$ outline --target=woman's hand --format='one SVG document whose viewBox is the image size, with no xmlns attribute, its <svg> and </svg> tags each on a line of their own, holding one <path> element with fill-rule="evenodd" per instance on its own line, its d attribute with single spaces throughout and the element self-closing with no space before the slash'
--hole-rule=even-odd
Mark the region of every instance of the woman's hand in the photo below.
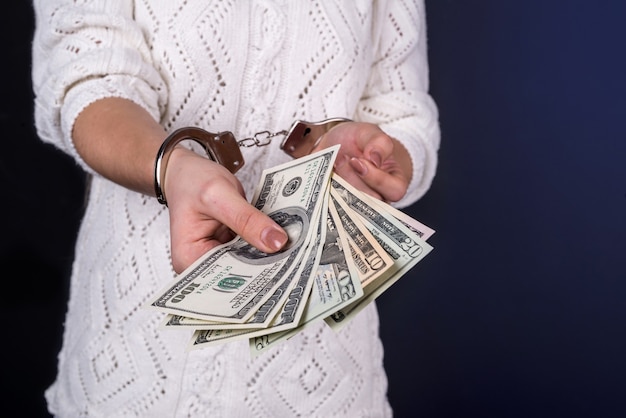
<svg viewBox="0 0 626 418">
<path fill-rule="evenodd" d="M 251 205 L 245 198 L 244 190 L 237 178 L 222 166 L 188 149 L 178 147 L 172 151 L 165 176 L 164 189 L 167 197 L 170 221 L 172 262 L 175 271 L 179 273 L 209 250 L 239 235 L 249 243 L 263 252 L 272 253 L 283 247 L 287 241 L 287 233 L 269 217 Z"/>
<path fill-rule="evenodd" d="M 321 138 L 320 142 L 314 151 L 338 144 L 342 144 L 335 163 L 334 171 L 358 189 L 379 199 L 391 202 L 399 201 L 406 194 L 412 171 L 412 165 L 410 157 L 405 148 L 396 140 L 387 135 L 375 124 L 359 122 L 346 122 L 335 126 Z"/>
<path fill-rule="evenodd" d="M 236 234 L 261 251 L 270 253 L 278 251 L 287 241 L 287 234 L 270 218 L 249 204 L 245 198 L 241 184 L 228 170 L 216 163 L 188 149 L 179 146 L 173 150 L 169 159 L 163 186 L 168 202 L 170 221 L 172 261 L 175 271 L 180 273 L 208 250 L 231 239 Z M 128 189 L 154 196 L 154 157 L 160 145 L 167 134 L 151 115 L 140 106 L 129 100 L 118 98 L 106 98 L 94 102 L 85 108 L 76 120 L 72 134 L 76 149 L 84 160 L 94 171 Z"/>
</svg>

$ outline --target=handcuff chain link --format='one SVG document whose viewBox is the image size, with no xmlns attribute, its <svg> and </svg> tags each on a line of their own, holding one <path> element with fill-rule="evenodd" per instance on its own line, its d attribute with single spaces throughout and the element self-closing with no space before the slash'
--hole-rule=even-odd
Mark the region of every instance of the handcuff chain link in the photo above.
<svg viewBox="0 0 626 418">
<path fill-rule="evenodd" d="M 254 146 L 261 147 L 269 145 L 275 137 L 280 136 L 285 137 L 289 133 L 287 130 L 283 130 L 273 133 L 269 131 L 266 130 L 255 133 L 253 137 L 250 137 L 242 139 L 237 142 L 240 147 L 252 147 Z"/>
</svg>

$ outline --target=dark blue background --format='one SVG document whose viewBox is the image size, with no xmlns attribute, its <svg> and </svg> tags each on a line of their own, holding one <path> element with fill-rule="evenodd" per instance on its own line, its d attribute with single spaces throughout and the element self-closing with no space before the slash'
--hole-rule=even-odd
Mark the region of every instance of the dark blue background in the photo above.
<svg viewBox="0 0 626 418">
<path fill-rule="evenodd" d="M 626 324 L 626 147 L 624 121 L 626 114 L 626 2 L 619 0 L 582 1 L 426 0 L 432 93 L 439 107 L 442 136 L 438 174 L 429 193 L 407 212 L 438 231 L 430 240 L 436 249 L 378 300 L 389 380 L 389 396 L 398 417 L 626 417 Z M 3 272 L 3 411 L 13 416 L 46 416 L 42 393 L 54 377 L 63 319 L 73 242 L 82 210 L 83 178 L 70 159 L 38 141 L 32 126 L 32 96 L 30 86 L 30 50 L 32 15 L 29 2 L 19 1 L 10 13 L 2 13 L 3 52 L 1 121 L 4 131 L 0 156 L 1 213 L 0 256 Z M 19 268 L 19 276 L 5 273 Z"/>
<path fill-rule="evenodd" d="M 442 136 L 438 174 L 428 195 L 409 209 L 411 215 L 438 230 L 431 240 L 436 250 L 379 299 L 390 381 L 390 397 L 400 416 L 457 417 L 626 417 L 626 312 L 625 306 L 626 286 L 626 92 L 626 1 L 477 1 L 427 0 L 432 94 L 439 105 Z"/>
</svg>

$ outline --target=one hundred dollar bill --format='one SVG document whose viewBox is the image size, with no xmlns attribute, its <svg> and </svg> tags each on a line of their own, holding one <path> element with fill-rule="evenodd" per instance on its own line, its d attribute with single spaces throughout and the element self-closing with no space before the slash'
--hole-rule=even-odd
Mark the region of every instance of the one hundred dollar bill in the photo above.
<svg viewBox="0 0 626 418">
<path fill-rule="evenodd" d="M 363 291 L 360 281 L 359 274 L 348 247 L 348 238 L 345 230 L 341 228 L 338 222 L 338 216 L 331 199 L 327 216 L 327 230 L 324 248 L 320 262 L 314 278 L 313 286 L 302 318 L 298 327 L 281 333 L 262 334 L 250 339 L 250 348 L 252 356 L 256 356 L 268 350 L 303 330 L 307 326 L 349 305 L 363 296 Z"/>
<path fill-rule="evenodd" d="M 228 329 L 237 330 L 247 330 L 258 328 L 267 328 L 272 320 L 278 309 L 285 301 L 296 281 L 296 278 L 303 278 L 304 261 L 309 258 L 308 255 L 310 248 L 305 253 L 305 259 L 301 260 L 296 267 L 292 270 L 287 279 L 283 281 L 270 298 L 265 301 L 248 321 L 244 323 L 231 323 L 205 320 L 178 315 L 168 314 L 161 326 L 167 329 L 184 328 L 191 328 L 197 330 L 219 330 L 223 331 Z"/>
<path fill-rule="evenodd" d="M 279 313 L 275 316 L 267 328 L 261 329 L 254 328 L 240 329 L 207 329 L 197 328 L 190 342 L 189 349 L 196 349 L 242 339 L 247 339 L 261 335 L 287 330 L 298 326 L 298 322 L 310 293 L 313 273 L 317 269 L 322 251 L 321 241 L 326 237 L 324 223 L 320 222 L 317 237 L 309 251 L 302 267 L 297 270 L 301 272 L 296 282 L 289 293 L 289 298 L 282 306 Z"/>
<path fill-rule="evenodd" d="M 188 348 L 190 350 L 200 349 L 209 346 L 216 345 L 243 339 L 248 339 L 258 335 L 263 335 L 272 332 L 272 327 L 270 326 L 266 328 L 230 328 L 202 329 L 202 327 L 197 327 L 190 341 Z M 312 254 L 310 250 L 308 258 L 313 259 Z M 297 326 L 297 322 L 294 322 L 293 327 Z"/>
<path fill-rule="evenodd" d="M 318 229 L 315 240 L 306 251 L 305 256 L 275 291 L 273 295 L 257 310 L 250 320 L 244 323 L 229 323 L 197 319 L 171 314 L 166 317 L 162 326 L 166 328 L 192 328 L 199 331 L 210 330 L 220 330 L 220 333 L 204 333 L 200 338 L 205 342 L 209 342 L 211 334 L 224 339 L 229 335 L 246 335 L 259 328 L 278 327 L 287 328 L 284 324 L 294 322 L 286 319 L 298 314 L 300 301 L 307 298 L 311 287 L 311 277 L 321 255 L 320 242 L 326 234 L 321 214 L 326 212 L 330 193 L 325 193 L 322 211 L 318 217 Z M 223 332 L 228 329 L 235 330 L 242 330 L 236 334 Z"/>
</svg>

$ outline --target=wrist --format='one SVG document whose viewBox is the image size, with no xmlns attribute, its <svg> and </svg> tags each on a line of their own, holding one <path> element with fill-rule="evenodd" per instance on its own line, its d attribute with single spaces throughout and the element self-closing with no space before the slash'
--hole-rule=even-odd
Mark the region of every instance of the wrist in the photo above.
<svg viewBox="0 0 626 418">
<path fill-rule="evenodd" d="M 167 166 L 173 151 L 180 142 L 187 140 L 193 141 L 201 145 L 205 150 L 207 157 L 228 169 L 231 173 L 235 173 L 244 165 L 244 161 L 238 145 L 234 137 L 231 132 L 224 132 L 215 134 L 196 127 L 187 127 L 176 130 L 165 139 L 157 153 L 154 166 L 154 188 L 155 194 L 159 202 L 167 206 L 167 201 L 164 189 L 164 184 Z"/>
</svg>

